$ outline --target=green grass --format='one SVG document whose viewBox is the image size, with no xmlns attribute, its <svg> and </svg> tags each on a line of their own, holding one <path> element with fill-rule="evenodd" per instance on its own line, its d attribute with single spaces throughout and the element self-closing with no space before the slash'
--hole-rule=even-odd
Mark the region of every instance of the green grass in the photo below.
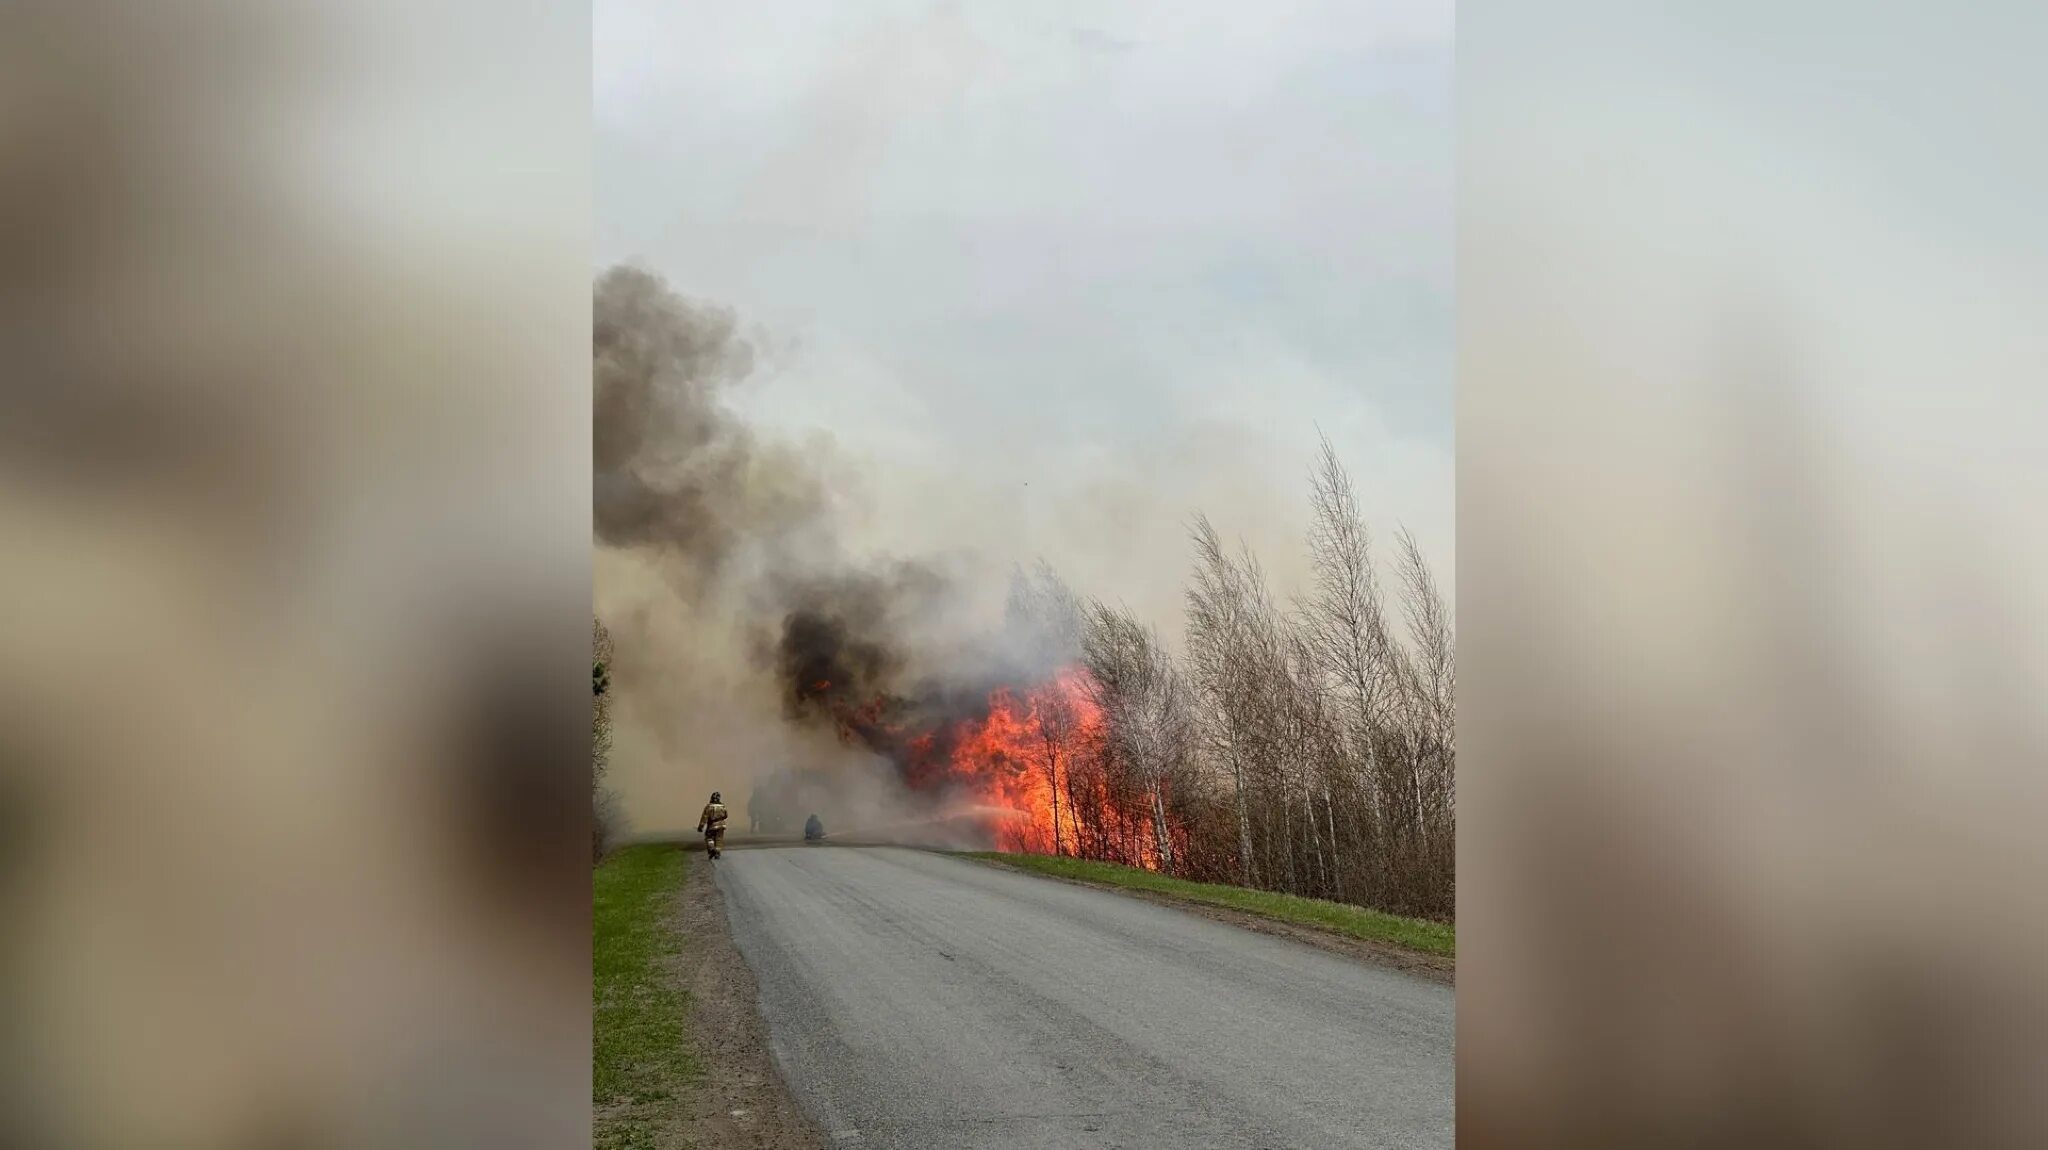
<svg viewBox="0 0 2048 1150">
<path fill-rule="evenodd" d="M 1429 954 L 1455 958 L 1455 926 L 1448 924 L 1398 916 L 1356 906 L 1220 884 L 1192 882 L 1133 867 L 1062 857 L 969 851 L 971 857 L 1050 876 L 1158 893 L 1181 899 L 1229 908 L 1283 921 L 1313 926 L 1362 940 L 1392 944 Z"/>
<path fill-rule="evenodd" d="M 687 995 L 674 986 L 667 967 L 682 945 L 674 923 L 676 903 L 688 857 L 673 845 L 652 844 L 623 847 L 593 871 L 593 1104 L 606 1112 L 595 1126 L 595 1145 L 602 1150 L 623 1150 L 652 1145 L 654 1130 L 677 1086 L 696 1079 L 702 1071 L 689 1047 L 686 1029 Z"/>
</svg>

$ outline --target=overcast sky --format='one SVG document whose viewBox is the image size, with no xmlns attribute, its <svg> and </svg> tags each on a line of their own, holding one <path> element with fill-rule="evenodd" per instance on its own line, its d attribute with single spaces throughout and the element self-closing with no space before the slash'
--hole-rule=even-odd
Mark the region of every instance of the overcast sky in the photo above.
<svg viewBox="0 0 2048 1150">
<path fill-rule="evenodd" d="M 1303 483 L 1318 425 L 1336 442 L 1378 527 L 1412 526 L 1449 582 L 1452 568 L 1452 10 L 1448 0 L 1336 3 L 781 2 L 771 5 L 681 5 L 665 0 L 598 0 L 595 31 L 597 260 L 645 262 L 687 294 L 731 305 L 771 350 L 747 408 L 777 428 L 829 430 L 840 453 L 881 464 L 870 494 L 883 518 L 908 516 L 915 492 L 947 487 L 918 546 L 997 520 L 1017 529 L 979 537 L 1051 552 L 1083 582 L 1144 583 L 1116 552 L 1178 547 L 1184 517 L 1201 508 L 1262 551 L 1293 545 L 1305 520 Z M 1165 588 L 1116 584 L 1088 590 L 1147 601 Z M 1136 529 L 1118 522 L 1124 511 L 1159 520 Z"/>
</svg>

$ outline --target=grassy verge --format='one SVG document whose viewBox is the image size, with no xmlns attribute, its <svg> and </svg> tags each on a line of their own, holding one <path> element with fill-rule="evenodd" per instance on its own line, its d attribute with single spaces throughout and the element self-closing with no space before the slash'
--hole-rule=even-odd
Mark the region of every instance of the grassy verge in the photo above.
<svg viewBox="0 0 2048 1150">
<path fill-rule="evenodd" d="M 700 1069 L 686 1042 L 687 995 L 673 985 L 667 968 L 681 944 L 674 926 L 674 900 L 681 887 L 687 856 L 674 846 L 639 845 L 622 848 L 593 871 L 593 1103 L 597 1113 L 593 1141 L 598 1150 L 626 1150 L 653 1145 L 655 1129 L 665 1115 L 676 1087 L 699 1076 Z"/>
<path fill-rule="evenodd" d="M 1402 917 L 1355 906 L 1226 885 L 1192 882 L 1129 866 L 1060 857 L 972 851 L 970 856 L 1027 871 L 1073 880 L 1156 893 L 1189 901 L 1224 907 L 1282 921 L 1312 926 L 1366 941 L 1390 944 L 1433 955 L 1455 958 L 1455 926 L 1448 924 Z"/>
</svg>

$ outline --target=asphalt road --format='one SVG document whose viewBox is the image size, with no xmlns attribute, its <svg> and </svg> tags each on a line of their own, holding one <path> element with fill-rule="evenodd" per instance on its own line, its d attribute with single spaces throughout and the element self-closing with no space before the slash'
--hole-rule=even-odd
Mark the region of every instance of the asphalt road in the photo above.
<svg viewBox="0 0 2048 1150">
<path fill-rule="evenodd" d="M 836 1144 L 925 1150 L 1183 1148 L 1449 1147 L 1453 1141 L 1453 992 L 1449 987 L 1133 898 L 913 850 L 819 847 L 732 850 L 715 864 L 736 942 L 757 979 L 774 1054 L 799 1102 Z"/>
</svg>

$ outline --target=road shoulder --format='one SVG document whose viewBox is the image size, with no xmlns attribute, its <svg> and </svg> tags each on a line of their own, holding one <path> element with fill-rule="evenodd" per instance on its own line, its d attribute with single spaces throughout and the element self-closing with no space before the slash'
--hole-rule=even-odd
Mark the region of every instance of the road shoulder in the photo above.
<svg viewBox="0 0 2048 1150">
<path fill-rule="evenodd" d="M 598 929 L 629 932 L 649 927 L 659 936 L 651 969 L 635 972 L 630 991 L 648 1004 L 681 1015 L 680 1035 L 673 1035 L 671 1022 L 657 1017 L 630 1017 L 600 1009 L 596 1020 L 598 1045 L 617 1044 L 607 1027 L 670 1032 L 661 1036 L 669 1049 L 658 1061 L 638 1056 L 616 1097 L 594 1097 L 594 1144 L 602 1148 L 667 1150 L 700 1147 L 732 1150 L 821 1150 L 826 1144 L 792 1099 L 775 1065 L 759 1008 L 756 983 L 732 939 L 713 864 L 700 852 L 675 845 L 641 844 L 623 849 L 632 852 L 679 852 L 665 863 L 680 863 L 680 882 L 644 906 L 648 923 L 601 917 Z M 594 941 L 601 950 L 615 941 L 601 936 Z M 649 855 L 619 861 L 644 865 Z"/>
<path fill-rule="evenodd" d="M 1057 882 L 1091 888 L 1187 911 L 1202 917 L 1266 935 L 1282 937 L 1363 962 L 1394 969 L 1446 985 L 1455 985 L 1455 958 L 1405 948 L 1392 943 L 1357 938 L 1311 925 L 1274 918 L 1248 911 L 1166 893 L 1057 874 L 1007 863 L 998 857 L 979 857 L 967 853 L 939 852 L 969 862 Z"/>
<path fill-rule="evenodd" d="M 694 853 L 678 906 L 680 928 L 686 941 L 679 975 L 690 996 L 690 1028 L 704 1072 L 703 1085 L 689 1096 L 694 1104 L 693 1129 L 704 1147 L 809 1150 L 827 1145 L 791 1096 L 774 1062 L 765 1023 L 759 1011 L 757 982 L 733 941 L 724 902 L 716 880 L 716 864 Z"/>
</svg>

